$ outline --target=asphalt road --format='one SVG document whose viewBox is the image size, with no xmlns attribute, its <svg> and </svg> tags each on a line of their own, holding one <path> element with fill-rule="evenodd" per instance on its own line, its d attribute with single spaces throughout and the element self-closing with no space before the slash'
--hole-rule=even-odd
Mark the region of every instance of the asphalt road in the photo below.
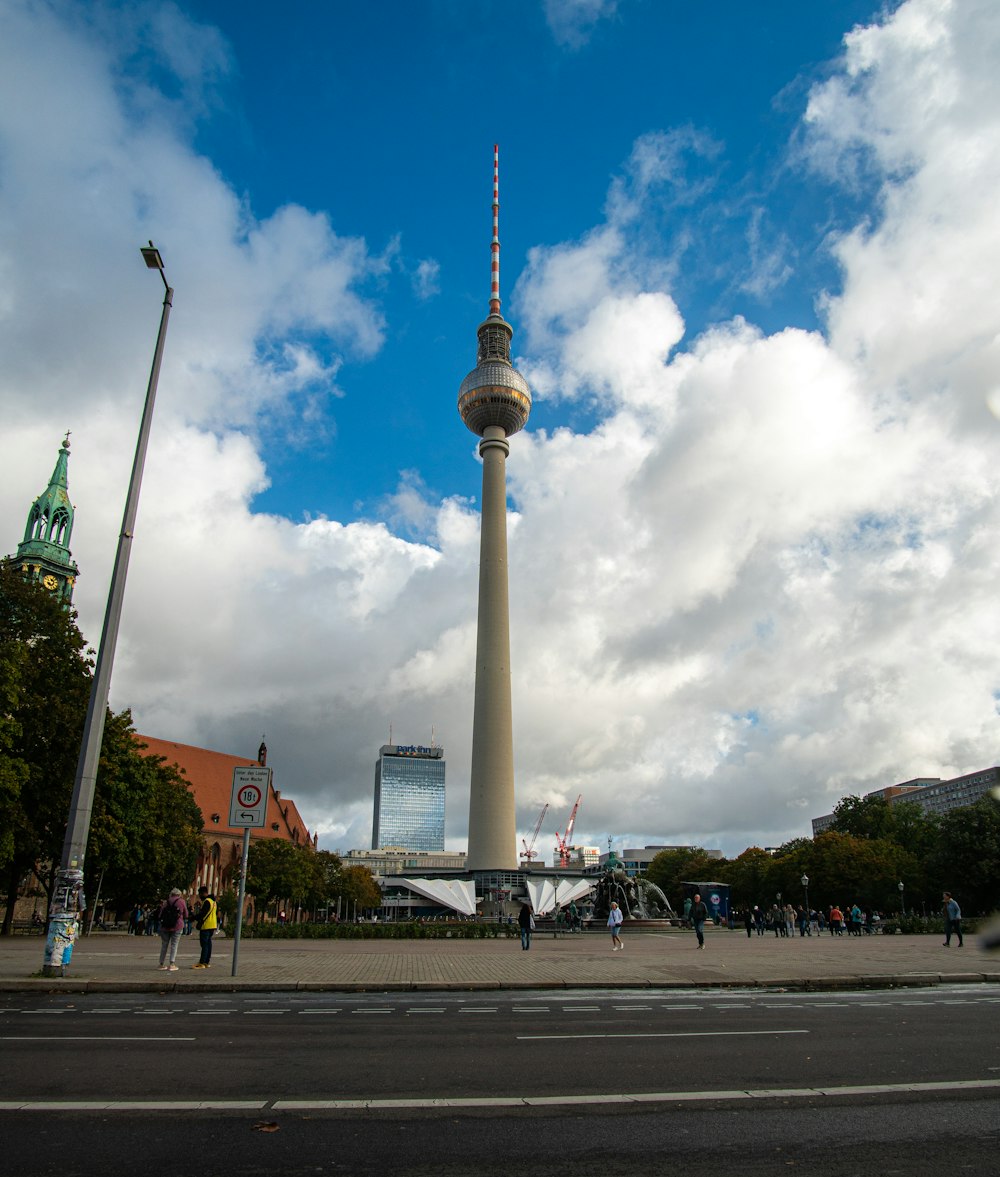
<svg viewBox="0 0 1000 1177">
<path fill-rule="evenodd" d="M 819 1175 L 996 1172 L 1000 1137 L 1000 995 L 994 985 L 962 987 L 817 995 L 760 992 L 624 991 L 346 995 L 338 994 L 6 995 L 0 1003 L 0 1129 L 8 1172 L 25 1177 L 142 1171 L 150 1176 L 196 1174 L 520 1174 L 545 1168 L 582 1177 L 607 1171 L 662 1174 L 676 1162 L 689 1174 L 774 1173 L 796 1167 Z"/>
</svg>

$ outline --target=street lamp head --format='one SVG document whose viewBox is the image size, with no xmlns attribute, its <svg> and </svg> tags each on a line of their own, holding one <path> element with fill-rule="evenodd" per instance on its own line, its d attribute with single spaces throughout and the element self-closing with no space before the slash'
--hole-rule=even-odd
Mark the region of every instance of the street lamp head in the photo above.
<svg viewBox="0 0 1000 1177">
<path fill-rule="evenodd" d="M 809 876 L 804 873 L 800 880 L 803 887 L 808 886 L 809 880 Z"/>
<path fill-rule="evenodd" d="M 905 885 L 901 880 L 898 884 L 898 888 L 901 893 L 904 889 Z"/>
<path fill-rule="evenodd" d="M 148 247 L 141 247 L 140 251 L 148 268 L 163 271 L 164 267 L 162 259 L 157 249 L 150 240 Z"/>
<path fill-rule="evenodd" d="M 164 270 L 164 264 L 161 256 L 158 250 L 150 239 L 148 247 L 140 247 L 140 251 L 146 264 L 147 268 L 158 271 L 160 275 L 167 293 L 166 297 L 169 301 L 171 297 L 171 291 Z"/>
</svg>

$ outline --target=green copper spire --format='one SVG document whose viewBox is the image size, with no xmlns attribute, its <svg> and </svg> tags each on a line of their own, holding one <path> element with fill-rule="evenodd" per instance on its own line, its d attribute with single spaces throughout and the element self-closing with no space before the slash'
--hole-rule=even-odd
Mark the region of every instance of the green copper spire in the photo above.
<svg viewBox="0 0 1000 1177">
<path fill-rule="evenodd" d="M 69 545 L 74 519 L 74 509 L 68 494 L 68 482 L 69 432 L 61 444 L 55 467 L 46 490 L 35 500 L 29 512 L 24 538 L 18 547 L 14 562 L 19 563 L 27 576 L 59 596 L 67 605 L 71 602 L 73 590 L 79 570 L 72 558 Z"/>
</svg>

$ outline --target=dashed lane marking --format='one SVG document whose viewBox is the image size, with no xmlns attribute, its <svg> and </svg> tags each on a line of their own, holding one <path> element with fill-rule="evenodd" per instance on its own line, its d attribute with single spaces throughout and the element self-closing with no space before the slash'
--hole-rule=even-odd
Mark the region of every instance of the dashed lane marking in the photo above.
<svg viewBox="0 0 1000 1177">
<path fill-rule="evenodd" d="M 747 1036 L 771 1036 L 801 1034 L 808 1034 L 812 1031 L 805 1029 L 784 1030 L 736 1031 L 647 1032 L 622 1033 L 528 1035 L 518 1036 L 518 1041 L 541 1040 L 607 1039 L 630 1038 L 681 1038 Z"/>
</svg>

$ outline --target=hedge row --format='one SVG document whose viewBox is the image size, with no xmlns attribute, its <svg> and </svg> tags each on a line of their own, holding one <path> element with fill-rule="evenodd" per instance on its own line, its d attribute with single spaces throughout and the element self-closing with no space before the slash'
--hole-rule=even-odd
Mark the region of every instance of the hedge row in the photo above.
<svg viewBox="0 0 1000 1177">
<path fill-rule="evenodd" d="M 516 926 L 476 922 L 451 922 L 425 923 L 406 921 L 385 923 L 318 923 L 284 924 L 268 923 L 243 925 L 242 936 L 248 939 L 495 939 L 519 934 Z"/>
</svg>

